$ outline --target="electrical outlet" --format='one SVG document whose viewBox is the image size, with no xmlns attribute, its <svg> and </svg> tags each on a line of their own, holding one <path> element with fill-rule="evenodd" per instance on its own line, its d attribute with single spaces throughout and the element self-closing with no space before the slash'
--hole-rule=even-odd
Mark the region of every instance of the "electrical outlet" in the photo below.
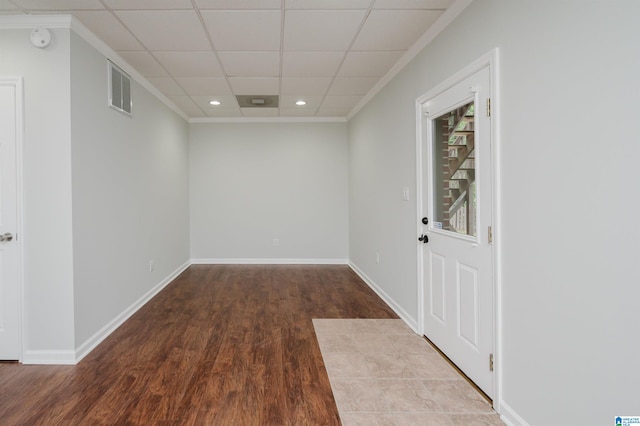
<svg viewBox="0 0 640 426">
<path fill-rule="evenodd" d="M 275 246 L 275 247 L 279 246 L 279 239 L 275 238 L 274 240 L 273 238 L 273 246 Z"/>
<path fill-rule="evenodd" d="M 153 272 L 155 268 L 155 263 L 153 259 L 152 258 L 149 262 L 149 272 Z"/>
</svg>

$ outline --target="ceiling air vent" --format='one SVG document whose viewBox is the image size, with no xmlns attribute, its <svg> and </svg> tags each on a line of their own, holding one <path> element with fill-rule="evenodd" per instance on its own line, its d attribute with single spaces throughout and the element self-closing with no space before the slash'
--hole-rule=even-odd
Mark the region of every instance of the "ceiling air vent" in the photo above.
<svg viewBox="0 0 640 426">
<path fill-rule="evenodd" d="M 108 75 L 109 97 L 109 106 L 114 109 L 130 116 L 132 115 L 131 82 L 130 76 L 110 61 L 108 61 Z"/>
<path fill-rule="evenodd" d="M 269 108 L 278 107 L 279 101 L 279 95 L 238 95 L 236 96 L 239 106 L 243 108 Z"/>
</svg>

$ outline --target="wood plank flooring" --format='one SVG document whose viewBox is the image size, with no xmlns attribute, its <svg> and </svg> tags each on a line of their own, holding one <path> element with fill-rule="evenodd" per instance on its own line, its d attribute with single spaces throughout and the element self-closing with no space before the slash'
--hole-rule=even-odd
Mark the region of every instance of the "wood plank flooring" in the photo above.
<svg viewBox="0 0 640 426">
<path fill-rule="evenodd" d="M 339 418 L 312 324 L 312 318 L 397 318 L 393 311 L 346 266 L 193 265 L 117 330 L 76 366 L 28 366 L 0 362 L 0 425 L 340 425 Z"/>
</svg>

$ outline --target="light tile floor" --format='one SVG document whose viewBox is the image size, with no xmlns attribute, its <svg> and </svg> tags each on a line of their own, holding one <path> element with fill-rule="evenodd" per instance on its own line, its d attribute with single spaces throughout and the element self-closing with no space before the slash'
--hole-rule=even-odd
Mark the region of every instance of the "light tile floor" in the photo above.
<svg viewBox="0 0 640 426">
<path fill-rule="evenodd" d="M 346 426 L 357 425 L 503 425 L 498 416 L 484 398 L 423 339 L 411 331 L 402 320 L 350 319 L 314 319 L 313 323 L 342 423 Z"/>
</svg>

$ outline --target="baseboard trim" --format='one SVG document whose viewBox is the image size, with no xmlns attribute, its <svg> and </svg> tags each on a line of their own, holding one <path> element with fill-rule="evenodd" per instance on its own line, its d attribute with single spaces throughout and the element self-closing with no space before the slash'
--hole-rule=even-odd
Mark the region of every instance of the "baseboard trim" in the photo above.
<svg viewBox="0 0 640 426">
<path fill-rule="evenodd" d="M 242 259 L 192 259 L 179 267 L 130 306 L 79 346 L 74 351 L 28 350 L 24 352 L 22 364 L 61 365 L 73 365 L 79 362 L 136 312 L 156 295 L 185 270 L 191 265 L 222 264 L 265 264 L 284 265 L 289 264 L 298 265 L 348 265 L 378 296 L 382 298 L 411 329 L 417 333 L 417 321 L 403 309 L 379 286 L 355 264 L 347 259 L 253 259 L 246 258 Z M 503 403 L 503 410 L 505 421 L 513 419 L 510 425 L 528 425 L 516 413 Z"/>
<path fill-rule="evenodd" d="M 378 296 L 382 298 L 385 303 L 390 306 L 399 317 L 416 333 L 418 333 L 417 321 L 393 300 L 388 294 L 360 269 L 357 265 L 349 261 L 348 265 Z"/>
<path fill-rule="evenodd" d="M 75 352 L 70 350 L 26 350 L 23 355 L 22 364 L 29 365 L 72 365 L 76 364 L 76 359 Z"/>
<path fill-rule="evenodd" d="M 190 262 L 186 262 L 171 273 L 139 299 L 92 336 L 76 349 L 74 356 L 74 363 L 78 363 L 105 339 L 143 306 L 148 302 L 171 282 L 179 275 L 190 266 Z"/>
<path fill-rule="evenodd" d="M 500 409 L 500 418 L 506 425 L 511 426 L 530 426 L 521 416 L 517 414 L 515 410 L 502 400 L 501 400 L 499 405 Z"/>
<path fill-rule="evenodd" d="M 290 259 L 268 258 L 255 259 L 253 258 L 215 258 L 211 259 L 191 259 L 191 264 L 195 265 L 202 264 L 200 265 L 217 264 L 255 264 L 278 265 L 296 264 L 319 265 L 345 265 L 349 264 L 348 259 Z"/>
</svg>

